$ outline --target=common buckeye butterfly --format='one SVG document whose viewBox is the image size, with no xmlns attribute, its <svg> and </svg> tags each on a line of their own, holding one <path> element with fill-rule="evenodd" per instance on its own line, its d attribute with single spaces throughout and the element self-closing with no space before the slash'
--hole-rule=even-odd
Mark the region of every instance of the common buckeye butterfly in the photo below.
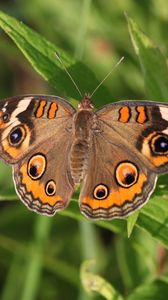
<svg viewBox="0 0 168 300">
<path fill-rule="evenodd" d="M 105 219 L 122 218 L 127 216 L 146 203 L 154 189 L 158 174 L 168 173 L 168 104 L 143 101 L 127 101 L 114 103 L 104 106 L 101 110 L 94 111 L 90 98 L 86 95 L 80 103 L 77 110 L 62 98 L 55 96 L 33 95 L 26 95 L 3 100 L 0 104 L 0 155 L 3 160 L 13 166 L 13 176 L 16 190 L 20 198 L 28 208 L 41 214 L 51 216 L 66 207 L 76 186 L 82 184 L 79 201 L 80 210 L 86 216 L 92 219 Z"/>
</svg>

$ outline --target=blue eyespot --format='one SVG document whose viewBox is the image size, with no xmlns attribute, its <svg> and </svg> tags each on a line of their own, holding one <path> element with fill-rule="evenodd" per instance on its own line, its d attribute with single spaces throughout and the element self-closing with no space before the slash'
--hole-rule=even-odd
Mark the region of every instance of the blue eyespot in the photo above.
<svg viewBox="0 0 168 300">
<path fill-rule="evenodd" d="M 10 134 L 9 137 L 10 142 L 12 145 L 16 145 L 20 143 L 23 139 L 24 133 L 24 129 L 21 127 L 17 127 L 13 129 Z"/>
<path fill-rule="evenodd" d="M 154 151 L 158 153 L 163 153 L 163 154 L 167 152 L 168 150 L 168 138 L 165 136 L 159 136 L 159 137 L 155 139 L 154 144 Z"/>
</svg>

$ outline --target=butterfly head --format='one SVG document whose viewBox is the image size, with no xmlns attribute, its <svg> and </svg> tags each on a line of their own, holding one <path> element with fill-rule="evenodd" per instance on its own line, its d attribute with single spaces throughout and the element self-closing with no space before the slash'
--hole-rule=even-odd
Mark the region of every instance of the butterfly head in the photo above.
<svg viewBox="0 0 168 300">
<path fill-rule="evenodd" d="M 89 94 L 85 94 L 84 98 L 82 100 L 79 104 L 78 107 L 78 111 L 83 110 L 85 110 L 92 111 L 94 107 L 93 102 L 92 104 L 90 96 Z"/>
</svg>

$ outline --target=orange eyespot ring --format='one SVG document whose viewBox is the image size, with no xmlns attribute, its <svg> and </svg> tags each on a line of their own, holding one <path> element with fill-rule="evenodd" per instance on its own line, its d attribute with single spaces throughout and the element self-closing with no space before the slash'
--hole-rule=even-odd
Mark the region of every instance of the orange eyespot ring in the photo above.
<svg viewBox="0 0 168 300">
<path fill-rule="evenodd" d="M 10 145 L 15 146 L 17 146 L 21 144 L 25 138 L 26 136 L 26 131 L 24 127 L 25 126 L 19 125 L 21 126 L 17 126 L 13 128 L 12 129 L 9 134 L 8 137 L 8 138 Z"/>
<path fill-rule="evenodd" d="M 44 173 L 46 169 L 46 159 L 44 155 L 42 154 L 35 154 L 37 155 L 33 155 L 30 159 L 28 163 L 28 165 L 27 172 L 30 178 L 34 180 L 40 179 Z"/>
<path fill-rule="evenodd" d="M 49 196 L 51 196 L 55 195 L 56 191 L 56 184 L 54 180 L 49 180 L 51 181 L 48 181 L 45 187 L 46 194 Z"/>
<path fill-rule="evenodd" d="M 115 174 L 116 180 L 119 185 L 125 188 L 128 188 L 135 184 L 137 182 L 139 174 L 138 169 L 135 164 L 131 163 L 133 162 L 123 161 L 125 162 L 120 162 L 116 169 Z"/>
<path fill-rule="evenodd" d="M 153 153 L 157 154 L 158 155 L 167 155 L 168 153 L 168 135 L 164 134 L 160 133 L 162 134 L 157 134 L 153 136 L 150 142 L 150 147 Z"/>
<path fill-rule="evenodd" d="M 103 184 L 100 184 L 96 186 L 93 192 L 93 195 L 94 199 L 101 200 L 103 200 L 107 198 L 109 194 L 109 190 L 107 186 Z"/>
</svg>

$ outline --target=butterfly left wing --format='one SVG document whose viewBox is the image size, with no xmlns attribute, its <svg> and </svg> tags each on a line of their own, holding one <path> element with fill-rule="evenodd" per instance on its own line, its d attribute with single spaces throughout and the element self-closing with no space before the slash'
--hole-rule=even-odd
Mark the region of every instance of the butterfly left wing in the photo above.
<svg viewBox="0 0 168 300">
<path fill-rule="evenodd" d="M 72 135 L 69 131 L 69 128 L 72 127 L 72 118 L 75 110 L 71 105 L 61 98 L 53 96 L 37 95 L 27 95 L 8 99 L 0 102 L 0 157 L 6 162 L 13 165 L 15 186 L 19 196 L 26 206 L 35 211 L 43 214 L 52 215 L 57 211 L 66 207 L 70 199 L 74 187 L 70 173 L 69 167 L 68 156 L 72 140 Z"/>
<path fill-rule="evenodd" d="M 80 209 L 86 216 L 92 219 L 109 219 L 125 217 L 145 204 L 154 190 L 158 173 L 168 173 L 168 105 L 142 102 L 128 102 L 120 103 L 109 105 L 97 112 L 99 128 L 93 135 L 93 141 L 90 152 L 90 158 L 88 164 L 88 169 L 83 184 L 80 196 Z"/>
</svg>

